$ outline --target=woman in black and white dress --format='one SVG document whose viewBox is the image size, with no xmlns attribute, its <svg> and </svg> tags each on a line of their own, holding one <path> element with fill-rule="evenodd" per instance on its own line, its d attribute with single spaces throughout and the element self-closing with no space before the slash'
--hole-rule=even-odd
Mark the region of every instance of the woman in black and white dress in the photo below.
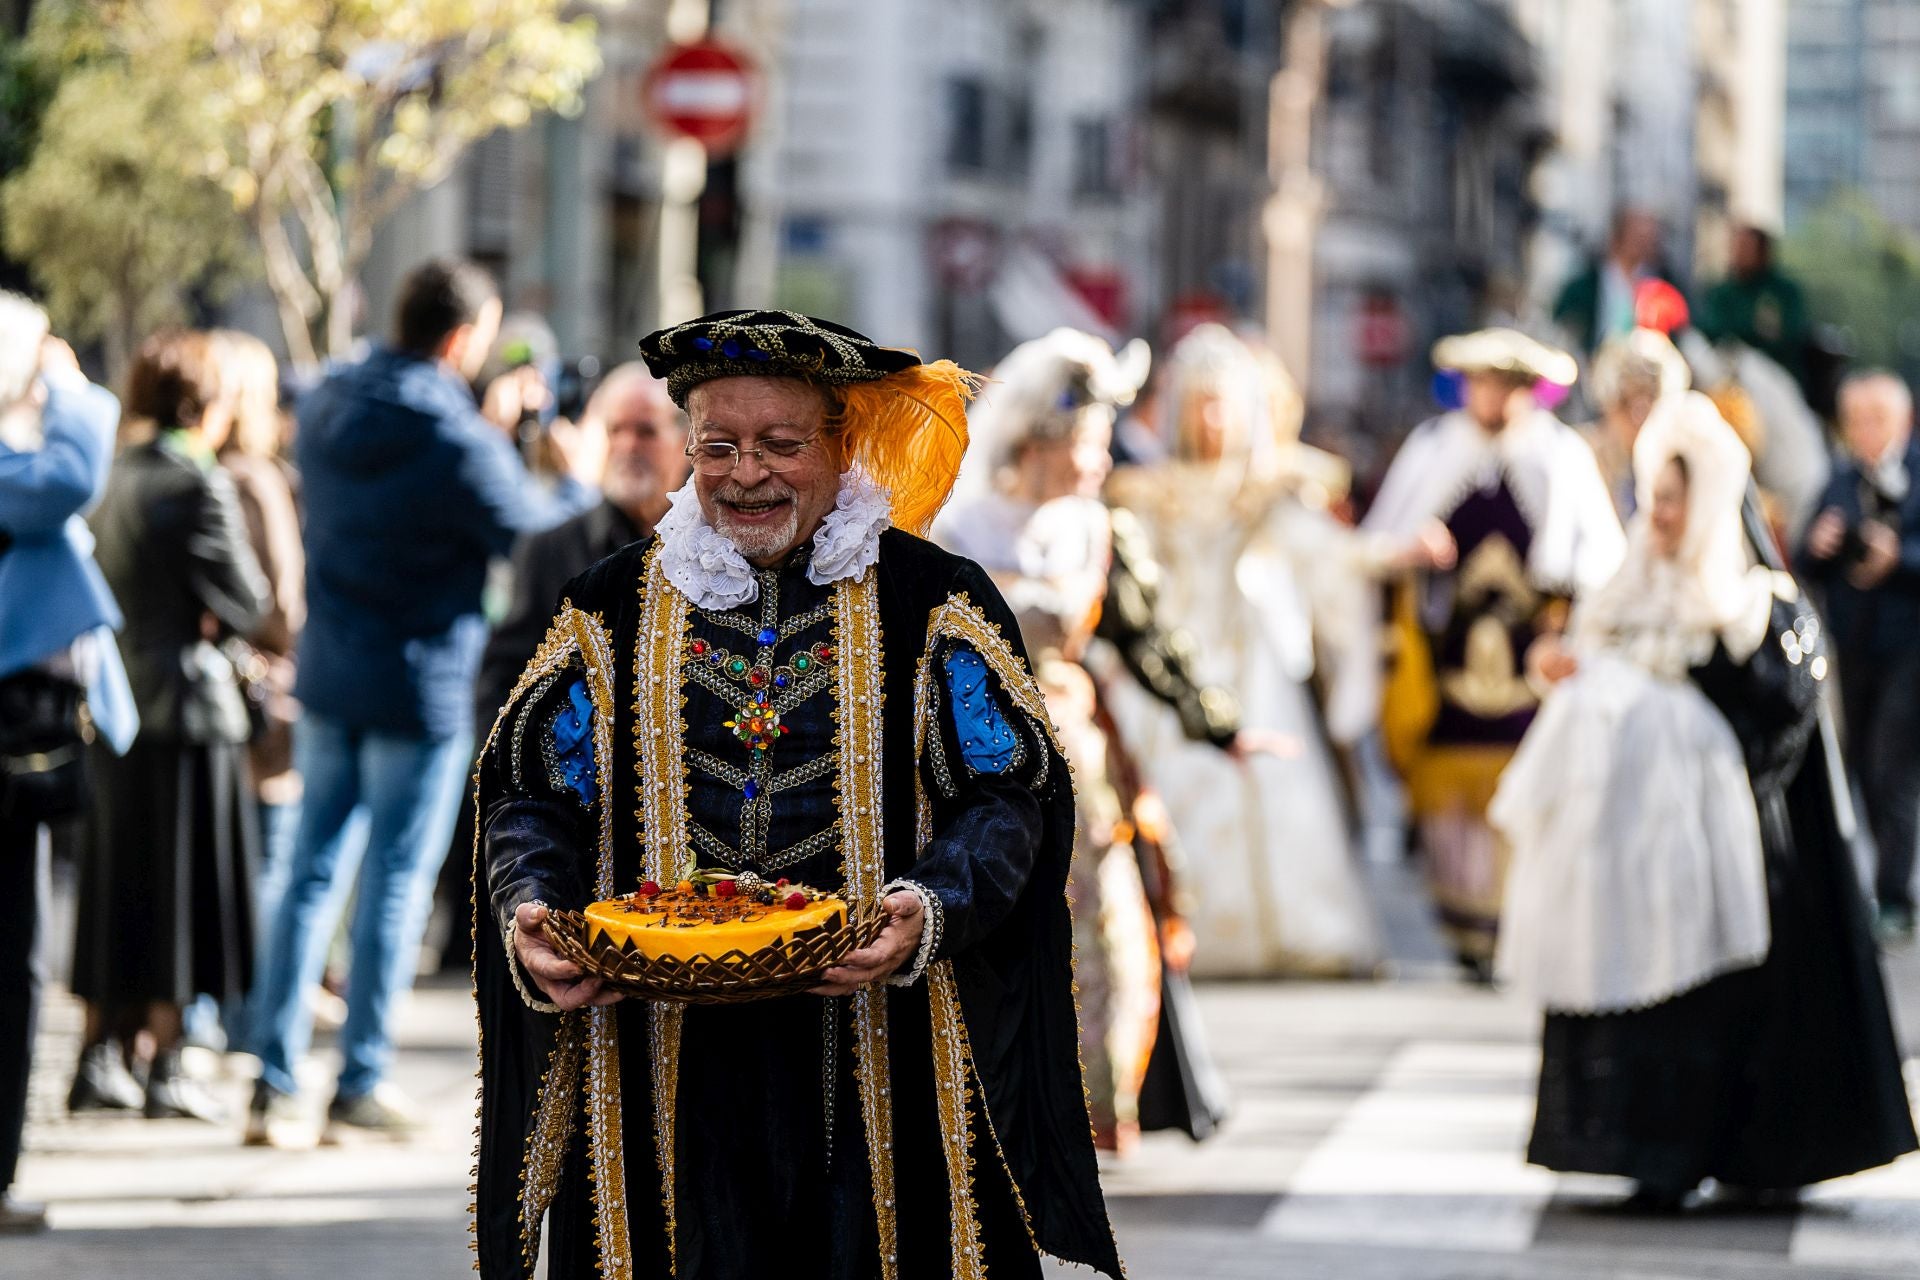
<svg viewBox="0 0 1920 1280">
<path fill-rule="evenodd" d="M 1817 620 L 1788 577 L 1759 563 L 1742 518 L 1750 476 L 1746 450 L 1706 397 L 1690 393 L 1662 400 L 1634 446 L 1639 501 L 1626 562 L 1614 580 L 1579 606 L 1567 642 L 1544 644 L 1530 663 L 1537 679 L 1559 682 L 1503 780 L 1491 816 L 1515 846 L 1514 875 L 1503 920 L 1499 973 L 1546 1006 L 1538 1109 L 1527 1158 L 1552 1169 L 1632 1177 L 1641 1207 L 1675 1209 L 1707 1178 L 1731 1194 L 1770 1196 L 1888 1162 L 1916 1147 L 1885 991 L 1861 893 L 1835 814 L 1815 733 L 1827 665 Z"/>
</svg>

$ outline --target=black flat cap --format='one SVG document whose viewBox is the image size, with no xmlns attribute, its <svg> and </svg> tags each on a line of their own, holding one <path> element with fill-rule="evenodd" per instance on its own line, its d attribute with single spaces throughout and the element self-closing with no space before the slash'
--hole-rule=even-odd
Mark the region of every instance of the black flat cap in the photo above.
<svg viewBox="0 0 1920 1280">
<path fill-rule="evenodd" d="M 848 327 L 785 310 L 731 310 L 714 313 L 649 335 L 640 342 L 641 355 L 652 373 L 666 382 L 671 398 L 684 408 L 689 391 L 704 381 L 733 376 L 781 376 L 839 385 L 873 381 L 921 364 L 919 357 L 911 351 L 881 346 Z"/>
</svg>

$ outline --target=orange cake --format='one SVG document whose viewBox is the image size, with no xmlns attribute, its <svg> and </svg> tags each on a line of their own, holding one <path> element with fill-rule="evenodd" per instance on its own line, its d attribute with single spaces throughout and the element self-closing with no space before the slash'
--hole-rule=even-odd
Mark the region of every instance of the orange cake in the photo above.
<svg viewBox="0 0 1920 1280">
<path fill-rule="evenodd" d="M 590 947 L 605 939 L 624 951 L 634 950 L 647 957 L 689 960 L 701 956 L 717 958 L 735 950 L 750 955 L 784 946 L 799 935 L 819 929 L 837 930 L 846 926 L 847 906 L 841 899 L 804 886 L 718 872 L 701 872 L 666 889 L 647 881 L 631 896 L 593 903 L 584 910 Z"/>
</svg>

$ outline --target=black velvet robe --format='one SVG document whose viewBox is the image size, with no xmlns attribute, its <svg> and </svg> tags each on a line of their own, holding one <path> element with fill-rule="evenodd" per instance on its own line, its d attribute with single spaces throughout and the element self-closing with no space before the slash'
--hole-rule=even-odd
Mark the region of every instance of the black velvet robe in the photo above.
<svg viewBox="0 0 1920 1280">
<path fill-rule="evenodd" d="M 1065 884 L 1074 828 L 1071 775 L 1035 705 L 1013 620 L 983 571 L 920 540 L 892 530 L 873 569 L 881 653 L 864 654 L 828 629 L 838 660 L 875 662 L 882 699 L 881 836 L 885 878 L 910 877 L 931 889 L 944 905 L 945 933 L 934 968 L 948 966 L 975 1072 L 965 1143 L 971 1158 L 971 1199 L 985 1261 L 995 1276 L 1039 1275 L 1035 1248 L 1118 1276 L 1119 1262 L 1100 1193 L 1078 1058 Z M 482 1274 L 519 1277 L 531 1271 L 528 1187 L 555 1186 L 545 1234 L 552 1277 L 592 1277 L 608 1241 L 589 1177 L 589 1144 L 574 1112 L 554 1179 L 542 1171 L 536 1107 L 563 1019 L 531 1008 L 516 986 L 500 936 L 516 904 L 535 898 L 573 908 L 596 896 L 593 867 L 599 822 L 609 824 L 617 894 L 631 890 L 645 857 L 635 788 L 659 780 L 642 777 L 634 708 L 666 679 L 680 684 L 689 749 L 709 746 L 714 691 L 674 671 L 639 670 L 650 544 L 618 551 L 569 584 L 566 598 L 596 619 L 613 650 L 611 765 L 591 807 L 541 780 L 539 763 L 511 758 L 518 726 L 541 724 L 556 685 L 527 684 L 505 710 L 479 777 L 481 918 L 475 968 L 483 1036 L 476 1236 Z M 678 1276 L 882 1276 L 866 1134 L 846 1002 L 802 996 L 734 1007 L 687 1007 L 679 1031 L 677 1102 L 672 1109 Z M 954 1213 L 934 1060 L 953 1036 L 937 1036 L 932 973 L 915 986 L 885 989 L 894 1183 L 888 1196 L 897 1219 L 897 1276 L 917 1279 L 954 1273 Z M 670 1262 L 653 1111 L 660 1006 L 630 1000 L 613 1007 L 625 1167 L 624 1218 L 632 1276 L 667 1276 Z M 999 635 L 966 645 L 999 653 L 992 689 L 1021 737 L 1020 765 L 1001 777 L 966 770 L 951 715 L 936 714 L 927 750 L 915 756 L 916 709 L 940 703 L 916 685 L 916 668 L 935 671 L 959 638 L 935 625 L 958 611 Z M 688 769 L 688 814 L 728 849 L 704 841 L 702 866 L 744 855 L 723 817 L 738 801 Z M 780 804 L 763 850 L 780 850 L 850 805 L 840 782 L 797 794 L 789 829 Z M 848 707 L 794 710 L 791 761 L 847 730 Z M 776 873 L 840 889 L 837 853 L 814 853 Z M 711 617 L 693 611 L 687 637 L 717 636 Z M 589 1110 L 606 1090 L 589 1069 L 580 1084 Z M 783 571 L 781 591 L 807 593 L 798 565 Z M 577 673 L 592 660 L 573 653 L 560 666 Z M 916 831 L 923 796 L 931 839 Z"/>
<path fill-rule="evenodd" d="M 1537 1112 L 1527 1159 L 1552 1169 L 1627 1176 L 1663 1189 L 1682 1191 L 1709 1177 L 1747 1189 L 1790 1189 L 1888 1163 L 1916 1146 L 1887 999 L 1862 892 L 1836 814 L 1818 718 L 1819 681 L 1826 662 L 1817 619 L 1806 608 L 1777 601 L 1767 639 L 1745 664 L 1735 664 L 1722 648 L 1692 678 L 1732 725 L 1746 755 L 1766 857 L 1772 942 L 1764 964 L 1722 976 L 1648 1009 L 1602 1015 L 1547 1015 Z"/>
</svg>

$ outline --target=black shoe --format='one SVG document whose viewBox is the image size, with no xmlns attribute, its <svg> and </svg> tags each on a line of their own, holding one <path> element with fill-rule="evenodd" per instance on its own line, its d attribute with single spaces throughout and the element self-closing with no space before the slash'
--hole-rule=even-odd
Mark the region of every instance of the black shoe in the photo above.
<svg viewBox="0 0 1920 1280">
<path fill-rule="evenodd" d="M 180 1060 L 179 1050 L 165 1050 L 156 1057 L 150 1074 L 143 1112 L 148 1119 L 192 1119 L 216 1124 L 225 1123 L 225 1113 L 201 1083 L 185 1073 Z"/>
<path fill-rule="evenodd" d="M 1652 1215 L 1671 1215 L 1681 1213 L 1693 1188 L 1677 1188 L 1642 1181 L 1637 1183 L 1634 1192 L 1625 1202 L 1624 1208 L 1630 1212 Z"/>
<path fill-rule="evenodd" d="M 123 1062 L 117 1046 L 109 1040 L 88 1047 L 83 1051 L 67 1101 L 68 1111 L 73 1114 L 117 1110 L 139 1110 L 143 1104 L 143 1093 L 139 1083 Z"/>
<path fill-rule="evenodd" d="M 1779 1213 L 1798 1209 L 1801 1199 L 1802 1187 L 1761 1188 L 1722 1182 L 1715 1182 L 1710 1201 L 1713 1208 L 1736 1212 L 1763 1213 Z"/>
<path fill-rule="evenodd" d="M 1457 951 L 1455 958 L 1463 979 L 1472 985 L 1481 986 L 1490 986 L 1494 979 L 1492 963 L 1488 957 Z"/>
<path fill-rule="evenodd" d="M 326 1128 L 320 1141 L 326 1145 L 335 1145 L 349 1132 L 400 1140 L 417 1136 L 423 1126 L 411 1101 L 394 1086 L 382 1083 L 368 1093 L 349 1098 L 335 1097 L 328 1107 Z"/>
<path fill-rule="evenodd" d="M 0 1235 L 17 1235 L 32 1234 L 47 1230 L 48 1224 L 46 1205 L 20 1199 L 9 1192 L 0 1191 Z"/>
</svg>

